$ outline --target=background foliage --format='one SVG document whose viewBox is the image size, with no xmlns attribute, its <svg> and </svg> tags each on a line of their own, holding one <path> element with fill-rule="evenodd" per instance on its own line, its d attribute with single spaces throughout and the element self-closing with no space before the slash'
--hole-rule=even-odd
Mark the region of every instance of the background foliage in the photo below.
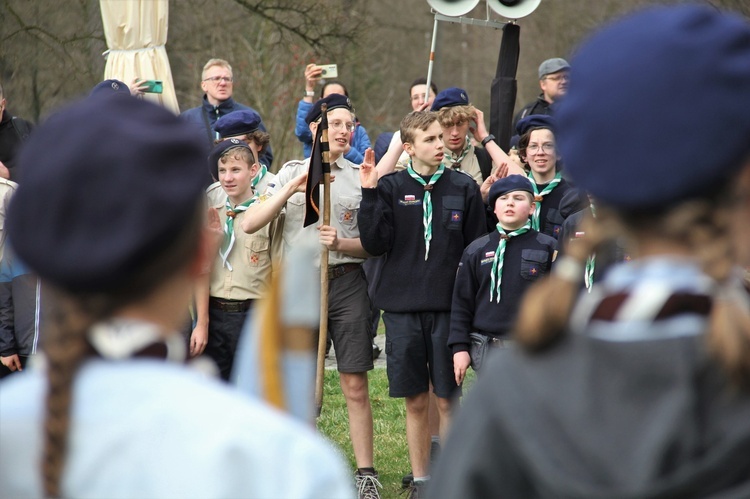
<svg viewBox="0 0 750 499">
<path fill-rule="evenodd" d="M 235 69 L 235 98 L 258 109 L 271 134 L 278 165 L 299 156 L 302 149 L 293 134 L 296 105 L 304 89 L 303 68 L 308 62 L 338 63 L 340 79 L 347 84 L 356 109 L 373 142 L 379 133 L 396 129 L 401 118 L 409 110 L 408 85 L 415 77 L 426 76 L 433 17 L 425 0 L 250 0 L 173 0 L 170 4 L 169 34 L 167 48 L 181 110 L 198 105 L 202 96 L 199 86 L 200 70 L 209 57 L 227 58 Z M 0 0 L 0 79 L 13 114 L 38 122 L 60 105 L 86 93 L 103 78 L 105 43 L 98 0 Z M 569 57 L 580 39 L 607 20 L 645 5 L 678 2 L 667 0 L 545 0 L 531 16 L 521 20 L 521 55 L 518 73 L 519 86 L 517 107 L 535 98 L 539 91 L 536 73 L 539 62 L 550 57 Z M 494 76 L 502 33 L 497 30 L 441 22 L 439 29 L 434 78 L 439 87 L 458 86 L 466 88 L 473 103 L 485 110 L 489 108 L 489 86 Z M 750 5 L 744 0 L 703 0 L 707 4 L 734 10 L 750 17 Z M 482 1 L 470 16 L 484 19 L 486 4 Z"/>
</svg>

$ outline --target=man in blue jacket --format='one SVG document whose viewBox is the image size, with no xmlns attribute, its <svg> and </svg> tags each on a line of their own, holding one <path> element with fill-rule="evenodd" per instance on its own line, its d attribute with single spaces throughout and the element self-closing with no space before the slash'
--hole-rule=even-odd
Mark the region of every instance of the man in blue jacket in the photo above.
<svg viewBox="0 0 750 499">
<path fill-rule="evenodd" d="M 219 138 L 218 134 L 214 129 L 214 125 L 219 118 L 233 111 L 240 110 L 247 110 L 256 111 L 248 106 L 238 103 L 232 98 L 233 90 L 233 75 L 232 68 L 226 60 L 213 58 L 209 60 L 202 69 L 201 87 L 204 92 L 202 105 L 185 111 L 180 116 L 187 121 L 203 127 L 210 146 L 213 146 L 215 140 Z M 262 162 L 269 167 L 272 165 L 273 155 L 270 145 L 261 156 Z M 267 131 L 262 121 L 258 129 Z"/>
</svg>

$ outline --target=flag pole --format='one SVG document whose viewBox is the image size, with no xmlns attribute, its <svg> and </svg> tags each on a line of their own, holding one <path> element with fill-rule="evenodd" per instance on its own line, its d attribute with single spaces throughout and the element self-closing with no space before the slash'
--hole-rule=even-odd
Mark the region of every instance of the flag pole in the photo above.
<svg viewBox="0 0 750 499">
<path fill-rule="evenodd" d="M 323 386 L 325 367 L 325 357 L 328 332 L 328 270 L 329 252 L 327 247 L 322 245 L 320 259 L 320 315 L 315 392 L 316 415 L 320 416 L 322 410 Z M 328 148 L 324 147 L 322 151 L 323 162 L 323 189 L 324 193 L 323 206 L 323 225 L 330 225 L 330 160 Z M 322 118 L 326 123 L 321 135 L 321 142 L 327 144 L 328 140 L 327 119 L 327 105 L 323 104 L 321 108 Z"/>
<path fill-rule="evenodd" d="M 433 68 L 435 56 L 436 46 L 436 42 L 438 27 L 438 19 L 437 12 L 435 17 L 431 42 L 430 57 L 429 55 L 428 69 L 425 94 L 424 99 L 426 103 L 429 99 L 432 79 Z"/>
</svg>

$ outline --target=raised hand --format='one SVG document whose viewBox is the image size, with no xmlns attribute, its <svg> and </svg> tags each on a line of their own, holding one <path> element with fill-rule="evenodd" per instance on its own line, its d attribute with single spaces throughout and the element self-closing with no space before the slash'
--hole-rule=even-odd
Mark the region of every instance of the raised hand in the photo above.
<svg viewBox="0 0 750 499">
<path fill-rule="evenodd" d="M 375 169 L 375 162 L 374 151 L 372 148 L 368 148 L 365 152 L 364 160 L 360 167 L 360 179 L 362 188 L 377 188 L 378 173 Z"/>
</svg>

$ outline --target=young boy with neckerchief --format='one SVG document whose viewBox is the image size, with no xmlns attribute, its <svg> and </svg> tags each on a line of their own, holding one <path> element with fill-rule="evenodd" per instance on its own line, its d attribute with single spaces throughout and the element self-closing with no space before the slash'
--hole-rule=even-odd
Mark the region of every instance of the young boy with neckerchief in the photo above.
<svg viewBox="0 0 750 499">
<path fill-rule="evenodd" d="M 511 175 L 493 183 L 489 195 L 489 203 L 499 221 L 494 231 L 479 238 L 470 244 L 464 252 L 457 271 L 451 309 L 451 326 L 448 345 L 452 350 L 456 384 L 461 384 L 470 364 L 477 371 L 481 368 L 482 358 L 472 359 L 470 355 L 472 340 L 470 333 L 478 333 L 484 344 L 493 347 L 502 346 L 507 339 L 525 290 L 541 276 L 548 273 L 555 257 L 557 245 L 555 239 L 532 228 L 530 218 L 535 211 L 534 192 L 530 181 L 520 175 Z"/>
<path fill-rule="evenodd" d="M 373 298 L 376 306 L 384 311 L 383 318 L 386 329 L 386 347 L 390 397 L 406 397 L 407 439 L 415 487 L 421 488 L 429 478 L 430 433 L 428 426 L 428 392 L 430 379 L 437 397 L 442 435 L 449 427 L 452 397 L 460 390 L 454 380 L 451 354 L 447 345 L 450 321 L 450 310 L 455 271 L 465 247 L 486 231 L 484 207 L 478 186 L 470 176 L 444 167 L 443 135 L 436 113 L 412 112 L 403 119 L 400 132 L 404 148 L 412 159 L 407 169 L 378 178 L 377 170 L 366 164 L 360 168 L 362 195 L 359 218 L 361 243 L 370 255 L 387 255 Z"/>
</svg>

